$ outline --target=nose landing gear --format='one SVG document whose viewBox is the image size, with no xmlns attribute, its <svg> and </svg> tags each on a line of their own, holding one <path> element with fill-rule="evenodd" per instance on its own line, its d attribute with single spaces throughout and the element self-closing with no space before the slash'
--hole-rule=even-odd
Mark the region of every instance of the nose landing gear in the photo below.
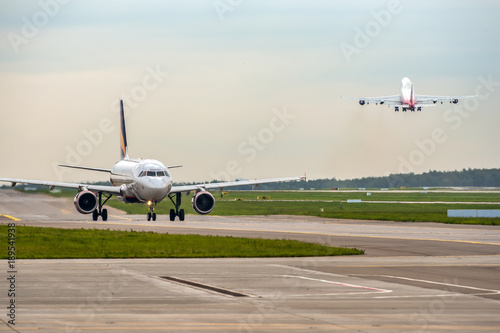
<svg viewBox="0 0 500 333">
<path fill-rule="evenodd" d="M 148 206 L 150 210 L 147 215 L 147 219 L 149 222 L 152 218 L 153 221 L 156 221 L 156 213 L 154 213 L 154 203 L 150 201 L 148 201 Z"/>
</svg>

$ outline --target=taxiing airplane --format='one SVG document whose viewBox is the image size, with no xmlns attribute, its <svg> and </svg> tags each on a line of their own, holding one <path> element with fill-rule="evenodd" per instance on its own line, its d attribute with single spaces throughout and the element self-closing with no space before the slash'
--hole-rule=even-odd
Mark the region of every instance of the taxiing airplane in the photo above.
<svg viewBox="0 0 500 333">
<path fill-rule="evenodd" d="M 400 107 L 404 113 L 408 110 L 413 111 L 421 111 L 422 107 L 433 106 L 438 103 L 442 103 L 447 102 L 457 104 L 460 99 L 477 97 L 476 95 L 462 96 L 438 96 L 418 95 L 414 93 L 413 83 L 407 77 L 403 78 L 401 83 L 400 94 L 391 96 L 363 98 L 353 97 L 341 97 L 344 99 L 350 99 L 359 100 L 359 104 L 362 105 L 372 103 L 391 106 L 395 106 L 395 111 L 399 111 Z"/>
<path fill-rule="evenodd" d="M 121 159 L 110 169 L 65 165 L 59 166 L 109 173 L 112 186 L 105 186 L 85 184 L 6 178 L 0 178 L 4 182 L 10 182 L 13 187 L 20 183 L 49 186 L 51 190 L 56 187 L 77 189 L 78 192 L 74 199 L 74 204 L 77 211 L 83 214 L 91 214 L 95 222 L 100 215 L 104 222 L 108 217 L 107 209 L 103 209 L 103 205 L 114 195 L 121 201 L 127 203 L 146 203 L 150 209 L 146 219 L 156 221 L 156 214 L 153 207 L 167 197 L 170 199 L 174 206 L 170 211 L 170 220 L 174 221 L 177 215 L 182 222 L 185 218 L 184 208 L 180 210 L 182 193 L 188 195 L 193 191 L 192 205 L 197 214 L 209 214 L 214 208 L 216 198 L 207 190 L 216 189 L 222 190 L 227 187 L 291 181 L 305 179 L 305 177 L 296 177 L 214 183 L 180 186 L 174 186 L 169 169 L 179 167 L 181 165 L 167 166 L 157 160 L 147 159 L 129 159 L 123 107 L 123 101 L 120 101 L 120 117 L 121 129 L 120 133 Z"/>
</svg>

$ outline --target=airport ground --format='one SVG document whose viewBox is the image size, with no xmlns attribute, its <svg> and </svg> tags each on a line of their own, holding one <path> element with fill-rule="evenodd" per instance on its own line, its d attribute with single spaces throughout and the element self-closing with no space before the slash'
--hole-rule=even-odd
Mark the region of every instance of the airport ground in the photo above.
<svg viewBox="0 0 500 333">
<path fill-rule="evenodd" d="M 365 249 L 364 256 L 296 258 L 146 259 L 18 260 L 16 264 L 16 326 L 7 327 L 7 298 L 2 296 L 4 312 L 0 331 L 13 332 L 131 332 L 142 331 L 183 332 L 337 332 L 500 332 L 500 226 L 482 225 L 453 225 L 430 223 L 408 223 L 350 220 L 296 216 L 209 216 L 188 215 L 183 222 L 170 222 L 164 214 L 154 222 L 145 220 L 145 215 L 126 215 L 112 208 L 108 222 L 93 222 L 90 217 L 76 213 L 71 200 L 5 190 L 0 192 L 0 223 L 68 228 L 94 228 L 272 238 L 288 238 Z M 7 261 L 3 260 L 1 291 L 2 295 L 7 295 Z"/>
</svg>

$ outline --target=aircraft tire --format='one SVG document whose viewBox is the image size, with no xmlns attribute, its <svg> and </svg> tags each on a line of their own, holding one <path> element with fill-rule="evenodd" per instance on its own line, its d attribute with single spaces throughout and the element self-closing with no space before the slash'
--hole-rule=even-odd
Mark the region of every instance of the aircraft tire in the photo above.
<svg viewBox="0 0 500 333">
<path fill-rule="evenodd" d="M 181 209 L 179 212 L 179 219 L 180 221 L 184 221 L 185 217 L 185 213 L 184 209 Z"/>
<path fill-rule="evenodd" d="M 174 221 L 175 219 L 176 214 L 174 209 L 171 209 L 170 212 L 170 221 Z"/>
<path fill-rule="evenodd" d="M 97 221 L 98 219 L 98 217 L 99 215 L 97 210 L 94 210 L 92 213 L 92 217 L 93 221 Z"/>
<path fill-rule="evenodd" d="M 101 215 L 103 221 L 107 221 L 108 215 L 107 209 L 103 209 Z"/>
</svg>

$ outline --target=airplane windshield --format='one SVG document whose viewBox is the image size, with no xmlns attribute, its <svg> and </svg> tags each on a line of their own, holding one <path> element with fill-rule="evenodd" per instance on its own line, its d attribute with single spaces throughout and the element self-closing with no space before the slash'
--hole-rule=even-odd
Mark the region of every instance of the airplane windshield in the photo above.
<svg viewBox="0 0 500 333">
<path fill-rule="evenodd" d="M 154 177 L 163 177 L 167 176 L 170 177 L 169 173 L 166 171 L 142 171 L 139 175 L 139 177 L 145 177 L 143 176 Z"/>
</svg>

